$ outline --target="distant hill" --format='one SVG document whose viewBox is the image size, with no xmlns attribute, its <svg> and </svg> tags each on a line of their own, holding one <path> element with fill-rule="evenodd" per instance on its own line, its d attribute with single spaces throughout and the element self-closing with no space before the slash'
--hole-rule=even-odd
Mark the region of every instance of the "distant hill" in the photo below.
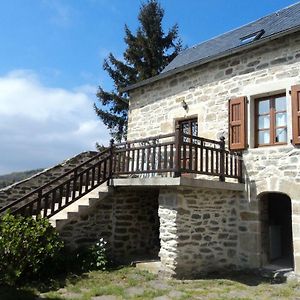
<svg viewBox="0 0 300 300">
<path fill-rule="evenodd" d="M 0 189 L 5 187 L 14 183 L 25 179 L 37 173 L 42 171 L 44 169 L 34 169 L 36 170 L 32 170 L 20 172 L 14 172 L 9 174 L 1 175 L 0 176 Z"/>
</svg>

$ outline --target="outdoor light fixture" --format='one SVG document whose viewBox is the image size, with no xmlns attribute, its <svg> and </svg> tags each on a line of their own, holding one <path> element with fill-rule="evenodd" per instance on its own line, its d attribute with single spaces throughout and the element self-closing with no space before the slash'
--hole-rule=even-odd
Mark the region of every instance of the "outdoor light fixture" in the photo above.
<svg viewBox="0 0 300 300">
<path fill-rule="evenodd" d="M 184 101 L 186 100 L 182 100 L 181 104 L 183 108 L 183 109 L 187 110 L 188 108 L 188 106 L 186 102 Z"/>
</svg>

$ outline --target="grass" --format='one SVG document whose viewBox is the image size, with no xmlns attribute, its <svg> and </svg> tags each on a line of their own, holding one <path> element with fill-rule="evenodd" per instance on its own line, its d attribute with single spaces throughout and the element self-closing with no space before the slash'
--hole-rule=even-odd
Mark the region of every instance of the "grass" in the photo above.
<svg viewBox="0 0 300 300">
<path fill-rule="evenodd" d="M 228 300 L 231 299 L 242 300 L 263 299 L 261 300 L 276 299 L 293 300 L 300 299 L 300 283 L 293 281 L 285 283 L 276 284 L 257 275 L 249 273 L 232 274 L 224 276 L 212 276 L 197 280 L 162 280 L 147 272 L 140 271 L 134 268 L 129 267 L 125 267 L 120 269 L 102 272 L 98 271 L 86 273 L 79 275 L 69 275 L 56 280 L 43 281 L 43 283 L 35 282 L 18 288 L 14 287 L 0 287 L 0 300 L 34 300 L 41 299 L 64 300 L 91 300 L 96 296 L 111 295 L 117 299 L 146 300 L 162 296 L 167 296 L 171 299 L 177 299 L 181 300 L 194 299 Z"/>
</svg>

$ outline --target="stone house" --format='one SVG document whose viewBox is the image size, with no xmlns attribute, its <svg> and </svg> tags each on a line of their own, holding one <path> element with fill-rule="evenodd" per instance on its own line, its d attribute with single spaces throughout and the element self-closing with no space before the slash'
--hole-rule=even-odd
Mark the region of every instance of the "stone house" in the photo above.
<svg viewBox="0 0 300 300">
<path fill-rule="evenodd" d="M 70 164 L 55 167 L 38 176 L 0 192 L 0 212 L 27 202 L 17 209 L 27 214 L 40 213 L 52 220 L 67 242 L 75 247 L 84 243 L 90 243 L 102 235 L 109 243 L 111 252 L 117 258 L 141 257 L 160 258 L 160 271 L 163 275 L 190 278 L 206 272 L 230 268 L 237 269 L 260 268 L 272 264 L 279 267 L 287 267 L 300 274 L 300 152 L 300 2 L 277 12 L 181 52 L 159 75 L 126 88 L 130 96 L 128 126 L 128 142 L 117 145 L 111 144 L 111 148 L 99 154 L 89 153 L 71 160 Z M 107 180 L 110 187 L 102 186 Z"/>
<path fill-rule="evenodd" d="M 174 132 L 177 123 L 184 132 L 191 132 L 200 137 L 217 140 L 224 135 L 228 149 L 242 152 L 243 157 L 244 187 L 239 190 L 240 184 L 219 187 L 214 180 L 205 187 L 191 187 L 184 184 L 176 189 L 161 186 L 159 196 L 159 212 L 161 231 L 161 242 L 160 259 L 169 272 L 188 274 L 229 266 L 240 268 L 258 268 L 271 263 L 293 268 L 300 273 L 300 163 L 299 159 L 300 129 L 299 107 L 300 83 L 300 3 L 298 3 L 186 50 L 179 54 L 159 75 L 126 88 L 130 95 L 130 103 L 128 127 L 128 139 L 132 140 L 144 137 Z"/>
</svg>

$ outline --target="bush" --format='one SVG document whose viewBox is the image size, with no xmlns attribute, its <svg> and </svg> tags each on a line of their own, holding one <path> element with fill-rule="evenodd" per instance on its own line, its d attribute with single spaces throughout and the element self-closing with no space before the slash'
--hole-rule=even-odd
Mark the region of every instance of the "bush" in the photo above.
<svg viewBox="0 0 300 300">
<path fill-rule="evenodd" d="M 51 265 L 45 265 L 56 258 L 63 247 L 63 242 L 61 241 L 57 232 L 50 224 L 48 220 L 49 219 L 39 218 L 35 220 L 31 217 L 14 216 L 8 213 L 0 218 L 0 282 L 11 285 L 15 284 L 18 280 L 32 277 L 40 272 L 43 273 L 43 268 L 45 269 L 51 267 Z"/>
<path fill-rule="evenodd" d="M 98 242 L 95 244 L 87 248 L 81 248 L 77 250 L 77 253 L 75 253 L 76 261 L 77 266 L 79 266 L 81 271 L 101 270 L 105 270 L 107 266 L 108 262 L 106 253 L 106 249 L 105 245 L 108 243 L 102 238 L 100 238 Z"/>
</svg>

